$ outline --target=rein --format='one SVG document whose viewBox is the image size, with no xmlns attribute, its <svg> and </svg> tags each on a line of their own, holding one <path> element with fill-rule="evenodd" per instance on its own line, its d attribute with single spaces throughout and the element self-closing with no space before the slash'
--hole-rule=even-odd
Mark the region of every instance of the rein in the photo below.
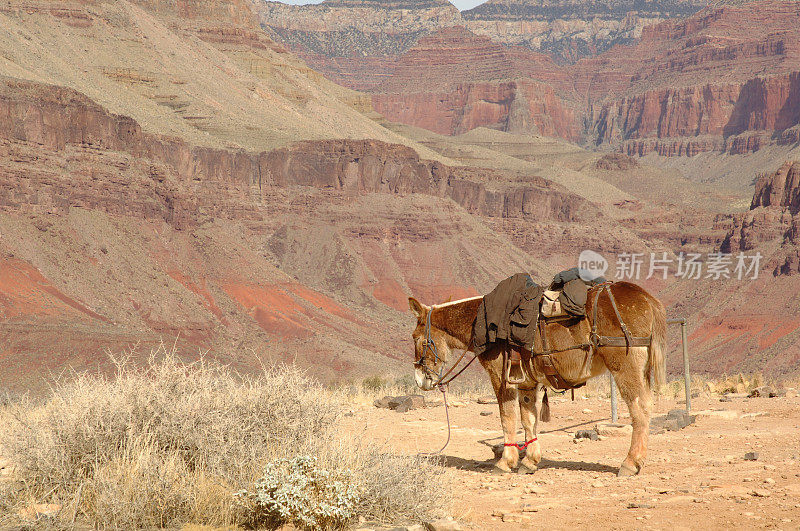
<svg viewBox="0 0 800 531">
<path fill-rule="evenodd" d="M 433 354 L 435 364 L 440 361 L 438 350 L 432 338 L 431 331 L 432 327 L 431 322 L 431 316 L 435 306 L 431 306 L 426 317 L 425 332 L 426 338 L 422 356 L 417 365 L 425 371 L 437 377 L 437 381 L 433 384 L 442 393 L 445 409 L 447 428 L 447 438 L 442 448 L 434 452 L 427 452 L 416 454 L 420 456 L 435 456 L 440 454 L 448 447 L 451 437 L 451 426 L 449 418 L 449 407 L 447 399 L 447 385 L 466 370 L 478 356 L 474 355 L 458 372 L 447 378 L 453 372 L 469 351 L 472 343 L 463 352 L 457 361 L 445 372 L 444 359 L 441 359 L 442 365 L 438 374 L 426 366 L 424 363 L 426 355 L 429 351 Z"/>
<path fill-rule="evenodd" d="M 449 417 L 449 408 L 447 400 L 446 387 L 443 385 L 439 385 L 438 389 L 442 392 L 445 409 L 446 416 L 447 430 L 447 438 L 443 446 L 438 450 L 434 452 L 427 452 L 419 453 L 416 455 L 425 457 L 426 456 L 430 457 L 438 455 L 442 453 L 446 449 L 449 444 L 451 437 L 451 427 Z"/>
</svg>

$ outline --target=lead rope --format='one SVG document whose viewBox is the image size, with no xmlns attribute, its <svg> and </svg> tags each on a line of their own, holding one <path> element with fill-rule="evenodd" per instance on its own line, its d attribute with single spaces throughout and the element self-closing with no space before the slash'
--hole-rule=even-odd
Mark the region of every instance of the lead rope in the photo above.
<svg viewBox="0 0 800 531">
<path fill-rule="evenodd" d="M 449 408 L 447 400 L 446 387 L 445 385 L 439 384 L 438 389 L 442 392 L 445 409 L 446 416 L 447 430 L 447 438 L 445 443 L 442 448 L 437 451 L 433 452 L 422 452 L 417 454 L 418 456 L 425 457 L 431 457 L 439 455 L 446 449 L 449 444 L 451 436 L 451 429 L 449 417 Z"/>
</svg>

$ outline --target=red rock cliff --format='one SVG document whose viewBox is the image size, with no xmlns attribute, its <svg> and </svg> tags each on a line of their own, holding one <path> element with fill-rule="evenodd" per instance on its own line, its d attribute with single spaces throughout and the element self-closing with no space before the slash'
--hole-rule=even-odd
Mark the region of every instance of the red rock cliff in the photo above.
<svg viewBox="0 0 800 531">
<path fill-rule="evenodd" d="M 261 153 L 192 146 L 180 140 L 163 138 L 144 133 L 136 122 L 130 118 L 111 114 L 84 96 L 70 89 L 0 77 L 0 138 L 40 145 L 49 150 L 59 151 L 70 145 L 129 153 L 134 156 L 157 164 L 150 173 L 153 180 L 148 186 L 158 186 L 165 181 L 160 176 L 165 171 L 174 172 L 178 180 L 187 184 L 186 188 L 165 191 L 161 206 L 143 205 L 141 215 L 161 217 L 178 225 L 190 222 L 198 202 L 208 201 L 218 214 L 225 218 L 224 205 L 213 200 L 213 184 L 241 196 L 248 193 L 268 194 L 270 188 L 296 185 L 367 192 L 420 193 L 452 198 L 474 213 L 495 217 L 521 217 L 573 221 L 596 211 L 591 205 L 560 187 L 540 178 L 530 177 L 525 185 L 492 192 L 485 189 L 486 172 L 421 160 L 415 151 L 405 146 L 370 140 L 303 141 L 287 148 Z M 125 180 L 114 180 L 105 192 L 94 188 L 97 198 L 78 187 L 70 192 L 108 208 L 116 201 L 125 203 Z M 21 194 L 11 179 L 2 187 L 6 205 L 26 202 L 10 199 Z M 48 190 L 52 204 L 58 204 L 59 186 L 50 186 Z M 36 193 L 37 182 L 30 182 L 24 189 L 31 193 L 30 202 Z M 194 192 L 193 183 L 205 183 Z"/>
</svg>

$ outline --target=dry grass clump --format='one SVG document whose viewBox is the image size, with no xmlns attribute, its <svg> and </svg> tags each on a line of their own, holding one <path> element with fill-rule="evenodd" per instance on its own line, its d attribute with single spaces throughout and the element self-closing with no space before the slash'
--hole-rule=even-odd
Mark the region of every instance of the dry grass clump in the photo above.
<svg viewBox="0 0 800 531">
<path fill-rule="evenodd" d="M 439 470 L 423 460 L 393 456 L 337 429 L 343 408 L 342 401 L 294 368 L 268 368 L 258 377 L 244 377 L 206 361 L 184 364 L 162 349 L 143 368 L 120 363 L 114 379 L 82 374 L 56 384 L 49 399 L 40 405 L 18 401 L 6 407 L 7 425 L 0 434 L 0 451 L 15 464 L 14 482 L 6 497 L 7 510 L 45 503 L 61 506 L 56 518 L 66 522 L 78 521 L 101 527 L 179 527 L 185 524 L 238 525 L 253 523 L 252 507 L 237 503 L 233 493 L 251 488 L 268 463 L 279 458 L 309 455 L 330 471 L 345 470 L 360 494 L 357 515 L 384 521 L 419 520 L 434 515 L 442 499 Z"/>
<path fill-rule="evenodd" d="M 372 406 L 374 400 L 387 396 L 396 396 L 418 394 L 423 394 L 427 400 L 441 400 L 441 394 L 437 391 L 424 392 L 419 389 L 410 374 L 400 376 L 383 376 L 373 375 L 360 381 L 341 386 L 337 389 L 346 399 L 350 403 Z M 448 386 L 448 396 L 455 399 L 464 400 L 469 400 L 484 396 L 494 396 L 494 392 L 489 379 L 485 372 L 466 372 Z"/>
</svg>

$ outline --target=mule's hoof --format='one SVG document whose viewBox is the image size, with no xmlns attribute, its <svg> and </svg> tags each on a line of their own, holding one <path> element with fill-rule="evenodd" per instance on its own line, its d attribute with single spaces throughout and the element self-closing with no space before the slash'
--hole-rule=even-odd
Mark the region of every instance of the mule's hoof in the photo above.
<svg viewBox="0 0 800 531">
<path fill-rule="evenodd" d="M 519 474 L 535 474 L 538 469 L 538 467 L 536 467 L 532 468 L 523 463 L 522 462 L 517 470 L 518 475 Z"/>
<path fill-rule="evenodd" d="M 623 464 L 619 469 L 617 476 L 620 477 L 628 477 L 638 475 L 640 470 L 633 468 Z"/>
<path fill-rule="evenodd" d="M 508 474 L 512 473 L 512 470 L 504 468 L 499 465 L 495 464 L 490 471 L 492 474 L 497 475 L 501 475 Z"/>
</svg>

